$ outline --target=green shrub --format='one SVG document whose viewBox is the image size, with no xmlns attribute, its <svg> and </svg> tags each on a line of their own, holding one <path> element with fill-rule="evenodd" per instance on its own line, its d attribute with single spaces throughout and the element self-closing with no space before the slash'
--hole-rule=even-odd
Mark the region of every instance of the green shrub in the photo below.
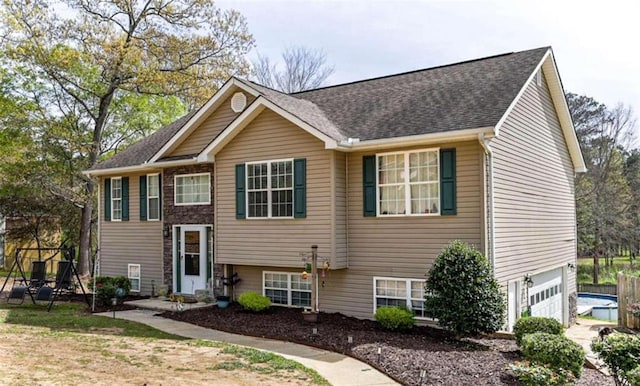
<svg viewBox="0 0 640 386">
<path fill-rule="evenodd" d="M 640 362 L 640 337 L 627 334 L 615 333 L 607 336 L 601 340 L 596 338 L 592 341 L 591 348 L 606 365 L 609 371 L 616 381 L 616 384 L 625 384 L 625 380 L 632 385 L 640 385 L 640 370 L 636 370 Z M 631 382 L 633 378 L 637 383 Z M 631 379 L 628 379 L 630 375 Z"/>
<path fill-rule="evenodd" d="M 269 298 L 252 291 L 249 291 L 244 293 L 239 296 L 238 301 L 243 307 L 245 309 L 252 312 L 259 312 L 263 311 L 267 309 L 271 306 L 271 302 Z"/>
<path fill-rule="evenodd" d="M 568 370 L 577 378 L 580 378 L 585 360 L 585 352 L 581 346 L 563 335 L 557 335 L 539 332 L 525 335 L 522 339 L 521 346 L 524 358 L 534 364 L 547 366 L 553 371 Z"/>
<path fill-rule="evenodd" d="M 640 386 L 640 364 L 633 369 L 627 372 L 626 373 L 626 377 L 627 381 L 630 386 Z"/>
<path fill-rule="evenodd" d="M 542 385 L 551 386 L 560 386 L 571 385 L 575 380 L 574 375 L 569 371 L 561 369 L 556 372 L 545 366 L 534 364 L 525 361 L 523 362 L 517 362 L 508 366 L 514 373 L 518 379 L 521 386 L 538 386 Z"/>
<path fill-rule="evenodd" d="M 94 291 L 96 299 L 96 304 L 100 306 L 108 306 L 112 305 L 112 300 L 116 295 L 116 290 L 120 287 L 124 289 L 124 296 L 128 296 L 131 286 L 129 279 L 123 276 L 115 277 L 108 277 L 96 277 L 96 287 Z M 90 288 L 94 287 L 92 281 L 90 284 Z"/>
<path fill-rule="evenodd" d="M 399 307 L 379 307 L 375 314 L 375 319 L 386 329 L 394 331 L 400 331 L 407 330 L 413 327 L 415 323 L 415 318 L 412 312 Z"/>
<path fill-rule="evenodd" d="M 553 318 L 535 317 L 525 317 L 517 320 L 513 329 L 514 334 L 517 345 L 520 346 L 523 336 L 531 333 L 542 332 L 557 335 L 562 335 L 564 331 L 564 328 L 562 324 Z"/>
<path fill-rule="evenodd" d="M 484 256 L 474 248 L 460 241 L 454 241 L 444 248 L 437 258 L 429 273 L 426 285 L 425 309 L 429 310 L 440 326 L 454 332 L 458 337 L 486 333 L 492 333 L 501 328 L 503 324 L 506 305 L 504 297 L 488 263 Z"/>
</svg>

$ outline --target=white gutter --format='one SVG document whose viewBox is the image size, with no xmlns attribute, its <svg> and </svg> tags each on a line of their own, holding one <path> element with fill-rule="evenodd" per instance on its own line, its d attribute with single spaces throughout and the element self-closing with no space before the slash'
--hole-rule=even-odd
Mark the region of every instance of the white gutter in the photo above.
<svg viewBox="0 0 640 386">
<path fill-rule="evenodd" d="M 89 177 L 94 177 L 106 175 L 113 175 L 130 173 L 139 172 L 158 169 L 161 168 L 189 165 L 199 163 L 196 156 L 191 158 L 162 162 L 148 163 L 132 166 L 103 169 L 89 170 L 82 171 L 83 174 Z"/>
<path fill-rule="evenodd" d="M 478 135 L 478 140 L 485 152 L 485 156 L 487 161 L 488 173 L 485 171 L 488 175 L 487 200 L 487 223 L 486 227 L 488 232 L 487 239 L 488 244 L 487 249 L 489 262 L 493 271 L 494 277 L 496 273 L 495 260 L 495 228 L 494 205 L 493 153 L 490 145 L 493 135 L 489 136 L 482 133 Z"/>
<path fill-rule="evenodd" d="M 392 146 L 396 146 L 403 145 L 407 146 L 416 145 L 422 145 L 432 143 L 471 140 L 477 139 L 481 135 L 488 135 L 493 134 L 493 127 L 476 128 L 434 133 L 383 139 L 367 140 L 362 141 L 356 138 L 350 138 L 338 144 L 338 149 L 344 151 L 353 151 L 370 150 Z"/>
</svg>

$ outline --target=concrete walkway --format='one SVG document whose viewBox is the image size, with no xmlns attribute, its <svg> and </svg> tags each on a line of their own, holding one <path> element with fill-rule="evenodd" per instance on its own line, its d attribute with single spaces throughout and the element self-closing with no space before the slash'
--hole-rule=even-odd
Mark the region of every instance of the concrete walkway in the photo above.
<svg viewBox="0 0 640 386">
<path fill-rule="evenodd" d="M 597 358 L 597 357 L 592 351 L 590 346 L 592 339 L 598 337 L 599 328 L 608 327 L 614 328 L 617 324 L 605 321 L 588 319 L 578 318 L 576 324 L 572 326 L 565 331 L 566 336 L 583 347 L 586 353 L 586 357 L 589 363 L 599 370 L 606 373 L 603 362 Z"/>
<path fill-rule="evenodd" d="M 293 343 L 228 333 L 205 328 L 190 324 L 156 316 L 155 311 L 149 310 L 136 309 L 136 310 L 115 312 L 116 318 L 128 320 L 148 325 L 159 330 L 189 338 L 218 341 L 251 347 L 276 353 L 284 357 L 298 362 L 316 371 L 333 385 L 347 386 L 386 385 L 397 385 L 397 383 L 371 366 L 350 357 L 340 354 Z M 96 315 L 112 317 L 112 313 L 108 312 Z"/>
</svg>

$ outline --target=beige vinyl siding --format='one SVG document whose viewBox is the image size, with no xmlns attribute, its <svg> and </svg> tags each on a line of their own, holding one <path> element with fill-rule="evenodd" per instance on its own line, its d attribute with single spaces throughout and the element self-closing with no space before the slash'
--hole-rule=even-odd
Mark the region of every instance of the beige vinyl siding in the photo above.
<svg viewBox="0 0 640 386">
<path fill-rule="evenodd" d="M 127 276 L 128 264 L 140 264 L 141 280 L 141 294 L 151 294 L 151 280 L 154 280 L 156 285 L 161 284 L 163 279 L 162 268 L 163 243 L 162 234 L 162 221 L 140 221 L 139 178 L 141 174 L 125 174 L 117 177 L 129 177 L 129 221 L 104 221 L 104 178 L 100 178 L 100 197 L 99 201 L 100 209 L 100 275 L 105 276 Z"/>
<path fill-rule="evenodd" d="M 212 112 L 210 116 L 201 124 L 179 145 L 168 155 L 172 157 L 177 156 L 188 155 L 200 153 L 225 127 L 240 114 L 234 112 L 231 108 L 231 101 L 233 94 L 222 102 L 220 106 Z M 255 96 L 245 93 L 247 100 L 247 106 L 255 100 Z"/>
<path fill-rule="evenodd" d="M 453 216 L 409 216 L 378 218 L 363 217 L 362 200 L 362 156 L 374 153 L 351 153 L 346 155 L 348 170 L 345 180 L 348 184 L 347 222 L 348 226 L 348 269 L 329 271 L 324 279 L 325 285 L 319 285 L 319 306 L 322 311 L 339 312 L 363 318 L 373 318 L 373 276 L 423 279 L 438 253 L 450 240 L 461 239 L 482 248 L 481 219 L 482 197 L 481 193 L 482 169 L 481 149 L 477 141 L 440 145 L 444 148 L 456 147 L 457 151 L 457 186 L 458 214 Z M 289 270 L 270 267 L 250 267 L 234 266 L 242 280 L 237 288 L 237 294 L 250 290 L 262 292 L 262 270 Z M 336 204 L 340 201 L 340 178 L 336 178 Z M 300 268 L 292 272 L 302 271 L 302 264 L 296 263 Z M 401 149 L 386 149 L 380 152 L 395 151 Z M 339 160 L 342 156 L 336 156 L 335 161 Z M 336 228 L 341 224 L 336 220 Z"/>
<path fill-rule="evenodd" d="M 573 166 L 546 82 L 539 86 L 532 82 L 516 105 L 500 130 L 499 135 L 493 142 L 494 193 L 496 277 L 505 284 L 508 280 L 521 279 L 525 273 L 534 273 L 561 266 L 566 267 L 568 262 L 574 262 L 576 255 L 574 181 Z M 575 274 L 568 274 L 568 293 L 575 292 Z"/>
<path fill-rule="evenodd" d="M 347 166 L 346 161 L 347 157 L 345 153 L 339 152 L 333 152 L 333 172 L 332 179 L 334 186 L 334 201 L 333 201 L 335 217 L 332 227 L 334 232 L 334 239 L 335 261 L 337 267 L 341 268 L 348 267 L 347 229 L 347 181 L 346 170 Z"/>
<path fill-rule="evenodd" d="M 216 168 L 215 191 L 217 207 L 216 212 L 216 262 L 240 265 L 256 265 L 278 267 L 302 267 L 300 253 L 310 251 L 310 247 L 315 244 L 319 246 L 319 254 L 331 260 L 331 268 L 338 268 L 332 247 L 332 221 L 331 200 L 333 199 L 330 168 L 332 152 L 324 149 L 324 143 L 271 111 L 264 110 L 228 144 L 216 156 Z M 290 219 L 236 219 L 235 196 L 235 165 L 240 163 L 297 158 L 306 158 L 306 183 L 307 203 L 306 218 Z"/>
</svg>

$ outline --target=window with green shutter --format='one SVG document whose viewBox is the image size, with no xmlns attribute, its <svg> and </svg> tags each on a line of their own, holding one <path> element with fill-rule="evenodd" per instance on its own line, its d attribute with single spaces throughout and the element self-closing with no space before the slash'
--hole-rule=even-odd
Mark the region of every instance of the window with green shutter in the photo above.
<svg viewBox="0 0 640 386">
<path fill-rule="evenodd" d="M 455 157 L 455 149 L 421 149 L 402 152 L 385 153 L 363 157 L 363 211 L 365 217 L 373 216 L 434 215 L 451 215 L 456 214 Z"/>
<path fill-rule="evenodd" d="M 105 178 L 104 183 L 104 220 L 107 221 L 111 221 L 111 179 L 109 178 Z"/>
<path fill-rule="evenodd" d="M 306 218 L 306 159 L 284 160 L 253 162 L 236 165 L 236 218 L 240 219 L 249 218 Z"/>
</svg>

